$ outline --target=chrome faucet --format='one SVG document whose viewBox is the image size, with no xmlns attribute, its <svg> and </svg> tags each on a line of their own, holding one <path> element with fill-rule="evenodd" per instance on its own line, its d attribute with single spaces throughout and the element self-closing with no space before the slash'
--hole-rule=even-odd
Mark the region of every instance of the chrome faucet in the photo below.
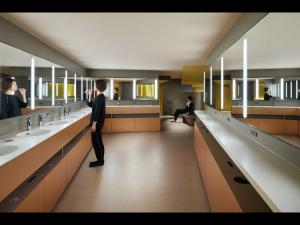
<svg viewBox="0 0 300 225">
<path fill-rule="evenodd" d="M 32 123 L 31 122 L 31 117 L 27 117 L 26 122 L 27 120 L 26 127 L 27 131 L 31 130 Z"/>
<path fill-rule="evenodd" d="M 38 127 L 40 127 L 42 122 L 43 118 L 42 114 L 39 114 L 38 119 Z"/>
<path fill-rule="evenodd" d="M 68 106 L 68 116 L 72 110 L 71 106 Z"/>
<path fill-rule="evenodd" d="M 64 109 L 64 117 L 66 117 L 67 113 L 67 111 L 65 107 Z"/>
</svg>

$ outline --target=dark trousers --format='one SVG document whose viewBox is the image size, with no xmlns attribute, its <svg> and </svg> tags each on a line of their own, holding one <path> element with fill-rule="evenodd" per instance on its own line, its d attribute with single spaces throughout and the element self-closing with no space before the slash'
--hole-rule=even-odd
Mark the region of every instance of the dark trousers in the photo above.
<svg viewBox="0 0 300 225">
<path fill-rule="evenodd" d="M 185 109 L 177 109 L 174 114 L 174 120 L 176 121 L 179 115 L 182 114 L 189 112 Z"/>
<path fill-rule="evenodd" d="M 102 134 L 101 129 L 96 128 L 96 132 L 91 132 L 91 137 L 92 143 L 96 157 L 99 162 L 104 162 L 104 147 L 102 139 Z"/>
</svg>

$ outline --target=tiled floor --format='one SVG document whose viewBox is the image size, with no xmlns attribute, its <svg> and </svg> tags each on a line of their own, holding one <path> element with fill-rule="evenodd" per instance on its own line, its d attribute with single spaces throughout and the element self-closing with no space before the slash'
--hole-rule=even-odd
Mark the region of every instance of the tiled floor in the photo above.
<svg viewBox="0 0 300 225">
<path fill-rule="evenodd" d="M 105 158 L 105 164 L 103 167 L 91 168 L 88 167 L 89 162 L 95 160 L 94 152 L 92 150 L 87 156 L 77 174 L 67 188 L 54 210 L 56 212 L 205 212 L 209 211 L 207 199 L 197 165 L 193 149 L 193 128 L 183 124 L 181 118 L 176 123 L 172 123 L 171 120 L 164 119 L 161 132 L 134 133 L 104 134 L 104 144 L 106 149 Z"/>
</svg>

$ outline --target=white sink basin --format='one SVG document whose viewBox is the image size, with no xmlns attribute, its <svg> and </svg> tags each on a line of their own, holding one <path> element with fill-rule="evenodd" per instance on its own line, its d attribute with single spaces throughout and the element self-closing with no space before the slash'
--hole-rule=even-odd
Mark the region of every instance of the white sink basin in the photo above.
<svg viewBox="0 0 300 225">
<path fill-rule="evenodd" d="M 49 126 L 54 125 L 59 125 L 66 124 L 70 123 L 70 121 L 64 120 L 59 120 L 61 121 L 56 121 L 47 123 L 46 125 L 51 125 Z"/>
<path fill-rule="evenodd" d="M 15 136 L 19 137 L 32 136 L 37 136 L 46 134 L 52 131 L 50 130 L 44 130 L 36 129 L 38 130 L 27 131 L 19 133 Z"/>
<path fill-rule="evenodd" d="M 6 155 L 11 153 L 17 150 L 18 148 L 18 146 L 12 145 L 8 145 L 6 146 L 0 146 L 0 156 Z"/>
</svg>

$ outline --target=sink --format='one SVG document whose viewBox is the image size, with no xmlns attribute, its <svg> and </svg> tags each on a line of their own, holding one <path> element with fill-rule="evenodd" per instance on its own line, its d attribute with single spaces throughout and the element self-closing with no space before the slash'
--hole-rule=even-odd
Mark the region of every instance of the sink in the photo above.
<svg viewBox="0 0 300 225">
<path fill-rule="evenodd" d="M 32 136 L 37 136 L 46 134 L 50 132 L 51 132 L 51 130 L 47 130 L 37 129 L 38 130 L 27 131 L 19 133 L 15 136 L 19 137 Z"/>
<path fill-rule="evenodd" d="M 70 121 L 62 120 L 60 121 L 56 121 L 47 123 L 47 125 L 51 125 L 49 126 L 53 125 L 57 125 L 68 124 L 69 122 Z"/>
<path fill-rule="evenodd" d="M 17 150 L 18 148 L 18 146 L 12 145 L 8 145 L 6 146 L 0 146 L 0 156 L 6 155 L 11 153 Z"/>
</svg>

